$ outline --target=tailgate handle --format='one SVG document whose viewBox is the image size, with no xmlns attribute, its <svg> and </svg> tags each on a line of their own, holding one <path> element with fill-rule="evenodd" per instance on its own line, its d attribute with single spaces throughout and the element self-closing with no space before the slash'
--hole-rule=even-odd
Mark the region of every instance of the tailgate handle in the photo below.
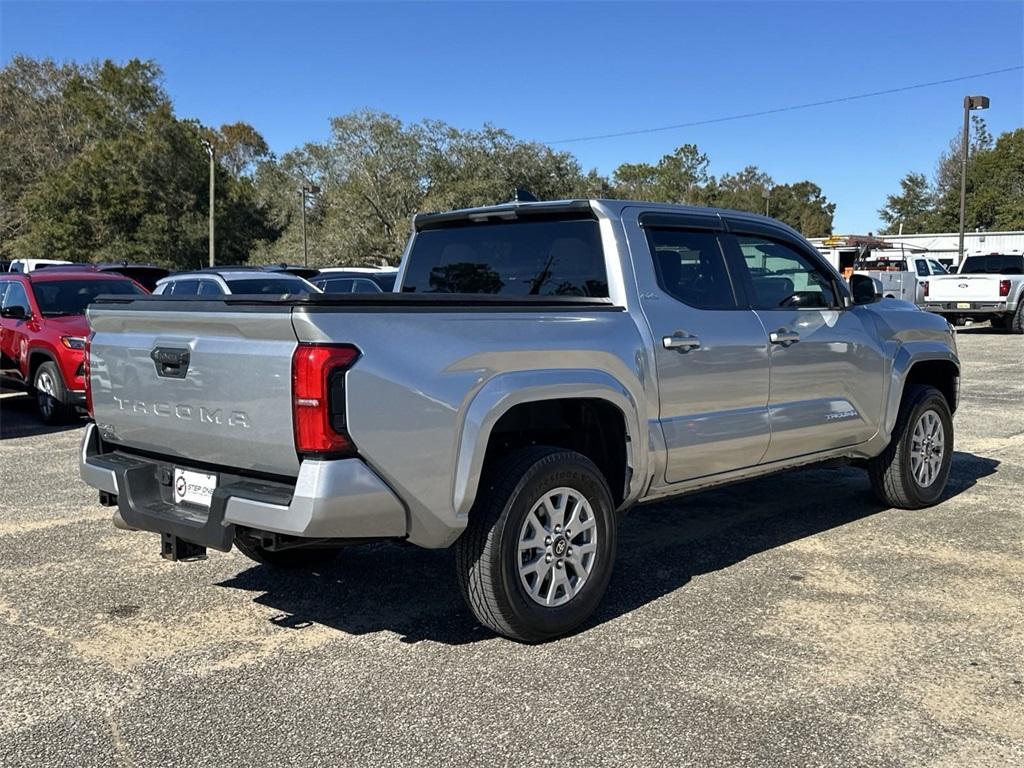
<svg viewBox="0 0 1024 768">
<path fill-rule="evenodd" d="M 183 379 L 186 375 L 190 360 L 190 351 L 186 348 L 158 347 L 151 352 L 151 357 L 155 363 L 158 376 Z"/>
</svg>

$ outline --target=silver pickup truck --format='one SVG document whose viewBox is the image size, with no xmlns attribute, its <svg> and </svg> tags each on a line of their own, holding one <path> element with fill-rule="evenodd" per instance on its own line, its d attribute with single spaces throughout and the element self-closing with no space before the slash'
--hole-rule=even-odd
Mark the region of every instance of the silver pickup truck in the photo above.
<svg viewBox="0 0 1024 768">
<path fill-rule="evenodd" d="M 116 526 L 160 533 L 164 557 L 187 558 L 233 547 L 262 564 L 297 567 L 321 563 L 349 544 L 390 538 L 429 548 L 456 547 L 457 583 L 481 623 L 508 637 L 533 643 L 569 632 L 586 620 L 603 597 L 616 556 L 616 518 L 638 504 L 814 463 L 852 461 L 864 466 L 884 504 L 911 509 L 933 505 L 942 495 L 950 467 L 960 371 L 953 328 L 944 320 L 901 301 L 882 301 L 877 281 L 854 275 L 851 289 L 797 232 L 769 218 L 736 212 L 619 201 L 575 201 L 508 204 L 416 217 L 393 294 L 108 298 L 90 306 L 89 396 L 92 418 L 81 447 L 81 475 L 115 511 Z"/>
</svg>

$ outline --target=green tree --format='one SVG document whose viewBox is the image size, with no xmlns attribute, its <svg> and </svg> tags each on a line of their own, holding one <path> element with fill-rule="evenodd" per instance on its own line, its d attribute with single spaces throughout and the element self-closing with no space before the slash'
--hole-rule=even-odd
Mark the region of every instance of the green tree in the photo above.
<svg viewBox="0 0 1024 768">
<path fill-rule="evenodd" d="M 927 232 L 933 224 L 935 217 L 935 195 L 925 175 L 917 172 L 910 172 L 900 181 L 901 193 L 887 196 L 885 206 L 878 211 L 880 218 L 884 225 L 881 234 L 893 234 L 899 232 L 901 228 L 908 233 L 916 233 Z"/>
<path fill-rule="evenodd" d="M 709 157 L 692 144 L 686 144 L 663 156 L 656 165 L 645 163 L 625 163 L 617 167 L 612 176 L 612 190 L 615 197 L 657 202 L 700 204 L 705 201 L 705 188 L 709 181 Z"/>
</svg>

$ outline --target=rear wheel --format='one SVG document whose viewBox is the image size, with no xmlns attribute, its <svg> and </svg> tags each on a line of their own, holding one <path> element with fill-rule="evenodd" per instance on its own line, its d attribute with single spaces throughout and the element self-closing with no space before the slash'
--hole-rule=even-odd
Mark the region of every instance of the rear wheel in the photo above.
<svg viewBox="0 0 1024 768">
<path fill-rule="evenodd" d="M 1024 334 L 1024 295 L 1018 299 L 1018 305 L 1014 314 L 1010 317 L 1006 318 L 1006 327 L 1014 334 Z"/>
<path fill-rule="evenodd" d="M 255 562 L 268 566 L 285 569 L 292 569 L 313 568 L 327 564 L 337 558 L 339 550 L 330 548 L 299 547 L 279 550 L 272 550 L 260 544 L 259 540 L 253 537 L 244 535 L 235 536 L 234 545 L 238 550 Z"/>
<path fill-rule="evenodd" d="M 953 450 L 953 429 L 952 416 L 946 399 L 936 387 L 912 385 L 905 393 L 890 444 L 883 453 L 868 461 L 868 469 L 874 491 L 880 500 L 890 506 L 905 509 L 918 509 L 936 504 L 943 493 L 949 474 Z"/>
<path fill-rule="evenodd" d="M 72 417 L 73 407 L 68 402 L 68 393 L 62 377 L 56 364 L 50 360 L 41 364 L 36 371 L 33 384 L 36 395 L 36 404 L 39 417 L 45 424 L 52 425 L 65 423 Z"/>
<path fill-rule="evenodd" d="M 536 446 L 513 451 L 494 463 L 481 486 L 466 530 L 456 545 L 456 561 L 460 590 L 478 621 L 499 634 L 524 642 L 539 642 L 566 634 L 581 625 L 597 607 L 606 590 L 615 558 L 616 528 L 613 503 L 607 483 L 595 465 L 582 454 L 557 448 Z"/>
</svg>

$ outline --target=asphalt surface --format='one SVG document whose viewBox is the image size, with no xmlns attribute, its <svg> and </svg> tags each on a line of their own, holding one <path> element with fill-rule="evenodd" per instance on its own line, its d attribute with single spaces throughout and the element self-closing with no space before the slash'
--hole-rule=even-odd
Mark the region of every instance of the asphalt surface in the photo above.
<svg viewBox="0 0 1024 768">
<path fill-rule="evenodd" d="M 390 545 L 348 550 L 335 564 L 316 573 L 282 574 L 254 564 L 236 552 L 193 563 L 164 562 L 153 534 L 118 531 L 77 474 L 78 426 L 56 431 L 40 428 L 25 396 L 0 395 L 0 766 L 558 765 L 1024 766 L 1024 339 L 978 329 L 959 334 L 965 369 L 952 475 L 944 502 L 920 513 L 886 509 L 873 501 L 865 474 L 855 469 L 799 471 L 636 510 L 623 521 L 617 569 L 603 607 L 582 633 L 534 648 L 495 638 L 475 623 L 456 592 L 451 554 Z"/>
</svg>

